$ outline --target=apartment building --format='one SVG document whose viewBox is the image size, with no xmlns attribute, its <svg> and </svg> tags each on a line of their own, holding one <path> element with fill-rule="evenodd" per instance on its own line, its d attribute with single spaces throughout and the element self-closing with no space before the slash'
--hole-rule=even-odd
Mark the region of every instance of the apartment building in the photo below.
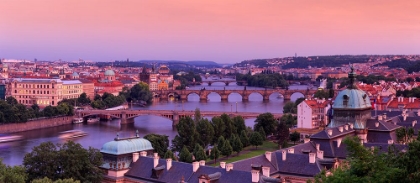
<svg viewBox="0 0 420 183">
<path fill-rule="evenodd" d="M 312 129 L 320 127 L 324 127 L 327 125 L 328 121 L 328 117 L 327 113 L 331 106 L 330 107 L 330 102 L 329 100 L 321 99 L 306 99 L 297 106 L 297 127 L 300 128 Z"/>
</svg>

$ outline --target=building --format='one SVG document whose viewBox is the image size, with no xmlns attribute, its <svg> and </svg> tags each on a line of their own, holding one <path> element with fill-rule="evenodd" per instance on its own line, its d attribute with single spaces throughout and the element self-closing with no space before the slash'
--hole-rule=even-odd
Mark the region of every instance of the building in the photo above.
<svg viewBox="0 0 420 183">
<path fill-rule="evenodd" d="M 116 80 L 116 76 L 114 71 L 112 70 L 106 70 L 103 78 L 94 81 L 94 88 L 96 93 L 102 96 L 104 93 L 108 93 L 112 94 L 116 96 L 120 94 L 118 93 L 121 92 L 124 85 L 122 82 Z"/>
<path fill-rule="evenodd" d="M 6 85 L 2 83 L 0 83 L 0 99 L 5 100 L 6 96 Z"/>
<path fill-rule="evenodd" d="M 307 99 L 303 101 L 297 106 L 297 128 L 313 129 L 317 128 L 324 127 L 328 124 L 328 115 L 327 115 L 329 108 L 330 110 L 330 105 L 331 101 L 330 100 L 320 99 Z"/>
</svg>

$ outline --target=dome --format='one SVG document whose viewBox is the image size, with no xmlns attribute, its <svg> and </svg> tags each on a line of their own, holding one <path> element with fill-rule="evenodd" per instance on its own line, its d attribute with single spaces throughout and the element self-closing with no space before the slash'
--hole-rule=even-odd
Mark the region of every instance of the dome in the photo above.
<svg viewBox="0 0 420 183">
<path fill-rule="evenodd" d="M 128 154 L 136 152 L 144 151 L 153 150 L 153 148 L 150 141 L 147 140 L 143 138 L 130 138 L 126 139 L 119 139 L 121 140 L 116 139 L 116 140 L 105 143 L 102 147 L 100 152 L 103 153 L 115 155 Z"/>
<path fill-rule="evenodd" d="M 339 92 L 337 96 L 334 101 L 333 108 L 334 109 L 365 109 L 372 108 L 372 107 L 369 96 L 363 91 L 359 89 L 346 89 L 344 90 Z"/>
<path fill-rule="evenodd" d="M 112 70 L 106 70 L 104 74 L 106 76 L 115 76 L 115 72 Z"/>
<path fill-rule="evenodd" d="M 79 77 L 79 74 L 77 72 L 73 72 L 72 76 L 75 77 Z"/>
</svg>

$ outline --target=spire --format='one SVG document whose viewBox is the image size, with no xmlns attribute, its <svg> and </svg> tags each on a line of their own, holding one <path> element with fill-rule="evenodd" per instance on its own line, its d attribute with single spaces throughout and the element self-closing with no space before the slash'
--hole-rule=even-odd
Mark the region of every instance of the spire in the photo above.
<svg viewBox="0 0 420 183">
<path fill-rule="evenodd" d="M 352 64 L 349 63 L 350 68 L 351 70 L 349 74 L 348 75 L 349 80 L 349 84 L 347 88 L 350 89 L 357 89 L 356 84 L 355 86 L 355 81 L 356 73 L 354 72 L 354 68 Z"/>
</svg>

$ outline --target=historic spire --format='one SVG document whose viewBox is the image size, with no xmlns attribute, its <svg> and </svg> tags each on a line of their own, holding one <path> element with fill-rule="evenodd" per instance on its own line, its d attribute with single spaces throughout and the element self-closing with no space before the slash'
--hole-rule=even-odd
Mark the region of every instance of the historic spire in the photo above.
<svg viewBox="0 0 420 183">
<path fill-rule="evenodd" d="M 355 86 L 355 81 L 356 73 L 354 72 L 354 68 L 352 64 L 349 64 L 351 70 L 349 74 L 348 75 L 349 80 L 349 84 L 347 88 L 350 89 L 357 89 L 356 84 Z"/>
</svg>

